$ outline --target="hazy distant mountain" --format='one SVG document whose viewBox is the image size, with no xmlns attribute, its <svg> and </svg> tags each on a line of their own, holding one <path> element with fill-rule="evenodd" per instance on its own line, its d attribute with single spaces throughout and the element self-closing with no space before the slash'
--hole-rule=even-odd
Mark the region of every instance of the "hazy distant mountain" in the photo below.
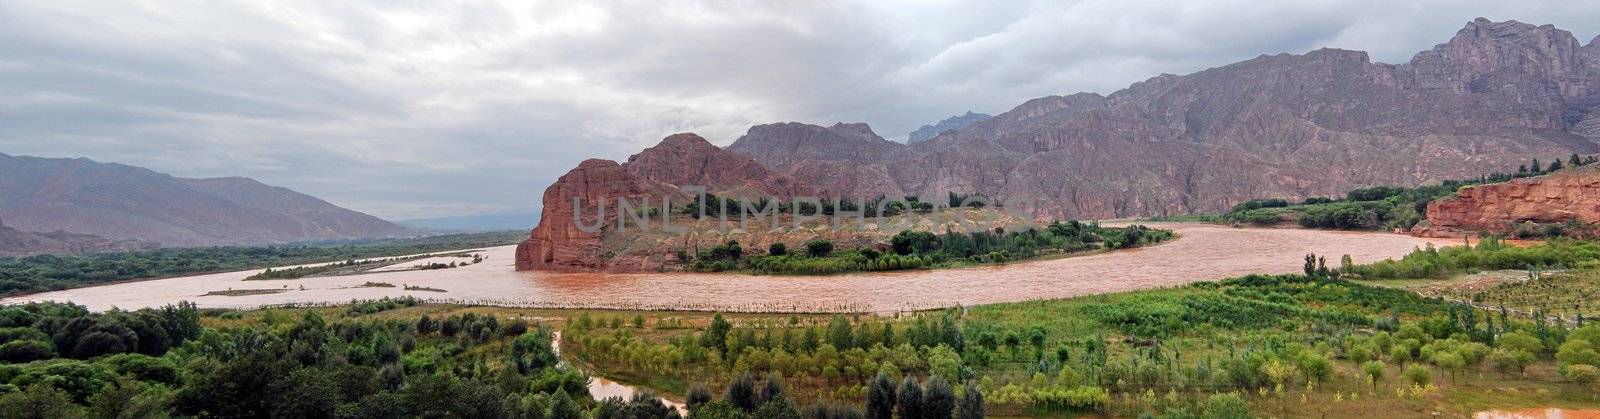
<svg viewBox="0 0 1600 419">
<path fill-rule="evenodd" d="M 249 244 L 328 239 L 403 236 L 415 234 L 413 230 L 303 194 L 240 177 L 205 179 L 179 178 L 138 167 L 85 159 L 41 158 L 0 154 L 0 216 L 10 228 L 27 231 L 61 231 L 96 235 L 115 240 L 147 240 L 170 246 Z"/>
<path fill-rule="evenodd" d="M 395 221 L 400 225 L 417 228 L 449 232 L 472 232 L 510 230 L 531 230 L 538 221 L 539 217 L 537 213 L 509 213 L 505 214 L 496 214 L 438 217 Z"/>
<path fill-rule="evenodd" d="M 933 125 L 924 125 L 918 129 L 909 133 L 907 144 L 931 139 L 943 132 L 953 130 L 958 130 L 992 117 L 992 115 L 968 111 L 967 113 L 951 117 L 943 120 Z"/>
</svg>

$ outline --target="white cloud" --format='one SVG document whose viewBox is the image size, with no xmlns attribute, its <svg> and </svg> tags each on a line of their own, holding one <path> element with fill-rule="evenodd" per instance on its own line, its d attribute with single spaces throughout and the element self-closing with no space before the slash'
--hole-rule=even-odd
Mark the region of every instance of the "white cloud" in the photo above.
<svg viewBox="0 0 1600 419">
<path fill-rule="evenodd" d="M 1301 53 L 1324 45 L 1373 51 L 1375 60 L 1399 61 L 1444 40 L 1473 16 L 1557 24 L 1587 41 L 1600 27 L 1600 6 L 1579 2 L 1299 2 L 1205 1 L 1182 2 L 1088 0 L 1063 2 L 856 1 L 818 2 L 346 2 L 290 1 L 268 3 L 28 1 L 0 5 L 0 117 L 0 153 L 84 157 L 145 166 L 183 176 L 246 175 L 390 218 L 530 210 L 545 186 L 585 157 L 623 158 L 673 132 L 693 131 L 726 145 L 752 124 L 793 120 L 819 123 L 866 121 L 888 138 L 968 109 L 996 114 L 1032 97 L 1081 91 L 1107 92 L 1163 72 L 1184 73 L 1264 54 Z"/>
</svg>

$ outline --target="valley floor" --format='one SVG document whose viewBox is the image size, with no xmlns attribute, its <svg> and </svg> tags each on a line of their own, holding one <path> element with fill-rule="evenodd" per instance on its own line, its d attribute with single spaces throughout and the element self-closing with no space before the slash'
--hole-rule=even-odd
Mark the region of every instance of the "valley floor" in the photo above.
<svg viewBox="0 0 1600 419">
<path fill-rule="evenodd" d="M 944 307 L 1046 299 L 1174 286 L 1253 273 L 1283 273 L 1299 271 L 1298 260 L 1309 252 L 1331 256 L 1349 254 L 1358 264 L 1398 257 L 1427 243 L 1454 244 L 1452 240 L 1432 240 L 1387 233 L 1243 228 L 1191 223 L 1156 223 L 1150 227 L 1175 230 L 1181 238 L 1158 246 L 1078 257 L 958 269 L 920 270 L 820 277 L 682 273 L 633 274 L 517 272 L 512 269 L 514 245 L 486 249 L 484 262 L 457 268 L 279 280 L 243 280 L 261 271 L 242 271 L 65 290 L 4 299 L 4 303 L 35 301 L 72 301 L 98 311 L 116 307 L 128 309 L 160 306 L 187 299 L 204 308 L 254 308 L 269 305 L 302 304 L 340 304 L 356 299 L 411 296 L 431 302 L 503 306 L 761 312 L 862 312 L 887 313 Z M 272 293 L 236 293 L 229 290 L 284 290 Z M 386 283 L 395 287 L 365 286 L 370 283 Z"/>
</svg>

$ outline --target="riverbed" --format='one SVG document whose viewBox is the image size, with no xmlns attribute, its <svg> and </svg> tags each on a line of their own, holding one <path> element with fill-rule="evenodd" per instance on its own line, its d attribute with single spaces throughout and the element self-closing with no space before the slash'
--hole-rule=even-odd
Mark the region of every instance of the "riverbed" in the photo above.
<svg viewBox="0 0 1600 419">
<path fill-rule="evenodd" d="M 113 284 L 7 298 L 0 303 L 54 300 L 75 302 L 96 310 L 156 307 L 186 300 L 205 308 L 248 308 L 288 304 L 338 304 L 361 299 L 408 296 L 435 302 L 533 307 L 708 310 L 778 312 L 888 312 L 954 306 L 1057 298 L 1180 285 L 1253 273 L 1299 273 L 1306 253 L 1325 255 L 1331 265 L 1348 253 L 1358 264 L 1399 257 L 1431 241 L 1438 245 L 1459 245 L 1459 239 L 1427 239 L 1388 233 L 1265 228 L 1243 228 L 1191 223 L 1149 223 L 1153 227 L 1175 230 L 1182 238 L 1155 246 L 1082 256 L 967 268 L 824 276 L 764 276 L 737 274 L 665 273 L 638 274 L 518 272 L 513 269 L 515 245 L 483 249 L 484 262 L 449 269 L 384 272 L 357 275 L 279 280 L 243 280 L 261 270 L 232 272 Z M 282 292 L 232 296 L 204 294 L 227 290 L 278 289 Z M 389 283 L 395 287 L 361 287 L 366 282 Z M 404 285 L 434 290 L 405 290 Z"/>
</svg>

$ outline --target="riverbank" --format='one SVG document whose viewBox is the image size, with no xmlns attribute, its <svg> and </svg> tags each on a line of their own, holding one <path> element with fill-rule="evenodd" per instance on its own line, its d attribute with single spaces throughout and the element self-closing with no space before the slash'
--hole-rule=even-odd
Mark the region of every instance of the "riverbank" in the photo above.
<svg viewBox="0 0 1600 419">
<path fill-rule="evenodd" d="M 1174 230 L 1180 238 L 1161 245 L 1084 256 L 990 266 L 835 276 L 781 276 L 702 273 L 639 273 L 635 274 L 516 272 L 512 265 L 515 246 L 486 248 L 484 262 L 446 270 L 387 272 L 345 277 L 242 281 L 257 270 L 204 275 L 42 293 L 0 300 L 4 303 L 53 300 L 72 301 L 98 311 L 119 308 L 157 307 L 185 299 L 208 308 L 247 308 L 286 304 L 338 304 L 360 299 L 409 296 L 433 302 L 520 307 L 775 312 L 863 312 L 888 313 L 944 307 L 1057 298 L 1180 285 L 1254 273 L 1300 272 L 1303 255 L 1313 253 L 1334 257 L 1349 253 L 1358 264 L 1399 257 L 1430 242 L 1442 246 L 1459 243 L 1450 239 L 1427 239 L 1387 233 L 1241 228 L 1185 223 L 1150 223 L 1149 227 Z M 288 292 L 238 297 L 201 295 L 230 288 L 289 288 Z M 368 281 L 443 289 L 449 292 L 409 292 L 401 288 L 358 287 Z"/>
</svg>

